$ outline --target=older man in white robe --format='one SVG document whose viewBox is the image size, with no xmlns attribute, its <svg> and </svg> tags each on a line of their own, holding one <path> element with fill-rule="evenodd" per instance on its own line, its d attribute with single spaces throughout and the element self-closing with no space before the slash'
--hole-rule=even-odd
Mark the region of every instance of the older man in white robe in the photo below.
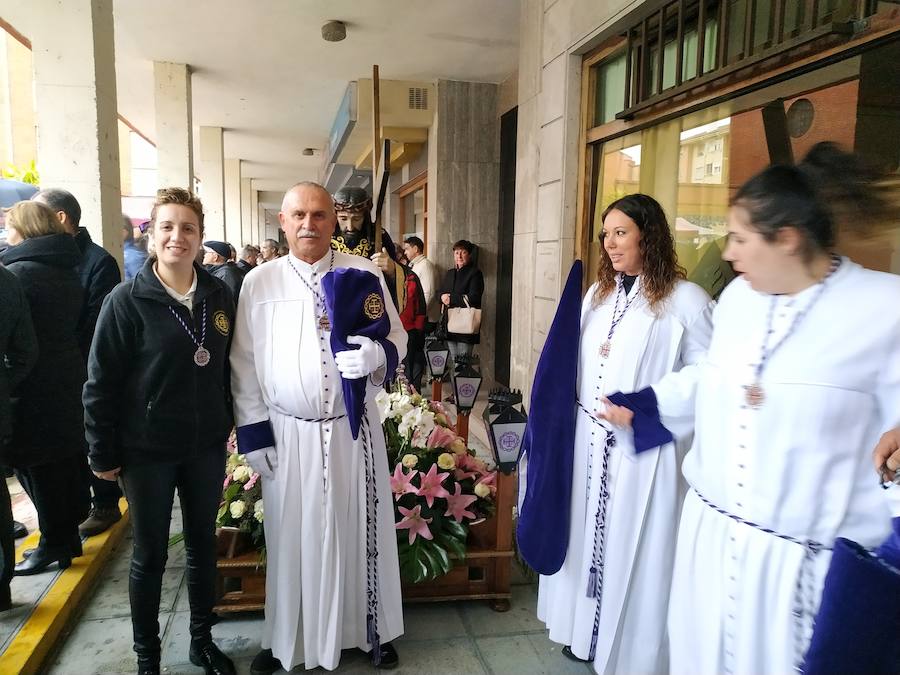
<svg viewBox="0 0 900 675">
<path fill-rule="evenodd" d="M 332 355 L 322 279 L 331 269 L 354 268 L 377 274 L 383 297 L 390 297 L 375 264 L 364 258 L 331 251 L 330 240 L 336 221 L 331 195 L 315 183 L 300 183 L 286 192 L 279 217 L 291 253 L 249 273 L 244 282 L 231 353 L 232 381 L 239 449 L 262 477 L 267 549 L 267 590 L 262 650 L 253 661 L 251 672 L 260 675 L 303 663 L 306 668 L 336 669 L 342 649 L 360 648 L 382 669 L 396 666 L 399 658 L 389 642 L 403 633 L 398 559 L 384 439 L 376 418 L 370 425 L 365 415 L 357 440 L 353 440 L 340 379 L 367 376 L 366 399 L 369 411 L 375 411 L 374 398 L 388 372 L 383 344 L 365 337 L 347 338 L 361 348 Z M 407 337 L 392 302 L 383 304 L 390 323 L 387 347 L 403 359 Z M 369 531 L 376 531 L 375 541 L 366 538 Z"/>
</svg>

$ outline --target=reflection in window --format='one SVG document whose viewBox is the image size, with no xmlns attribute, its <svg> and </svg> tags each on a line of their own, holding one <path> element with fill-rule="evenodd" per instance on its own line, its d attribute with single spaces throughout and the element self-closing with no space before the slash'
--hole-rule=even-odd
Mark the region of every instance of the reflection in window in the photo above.
<svg viewBox="0 0 900 675">
<path fill-rule="evenodd" d="M 625 105 L 624 94 L 626 74 L 626 61 L 624 50 L 621 54 L 605 61 L 597 67 L 597 87 L 596 96 L 595 125 L 600 125 L 615 119 L 615 115 L 624 109 Z"/>
<path fill-rule="evenodd" d="M 689 279 L 706 289 L 713 297 L 717 297 L 733 275 L 729 266 L 720 259 L 725 242 L 729 193 L 728 179 L 729 145 L 731 118 L 724 118 L 711 123 L 682 130 L 679 140 L 677 209 L 673 227 L 679 261 L 687 270 Z"/>
</svg>

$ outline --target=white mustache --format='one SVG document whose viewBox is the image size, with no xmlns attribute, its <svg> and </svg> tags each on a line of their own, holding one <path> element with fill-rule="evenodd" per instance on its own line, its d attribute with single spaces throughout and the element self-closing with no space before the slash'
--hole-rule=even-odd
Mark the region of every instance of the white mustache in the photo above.
<svg viewBox="0 0 900 675">
<path fill-rule="evenodd" d="M 297 237 L 299 239 L 308 238 L 317 239 L 321 238 L 321 234 L 318 232 L 309 230 L 305 230 L 301 229 L 302 230 L 298 230 Z"/>
</svg>

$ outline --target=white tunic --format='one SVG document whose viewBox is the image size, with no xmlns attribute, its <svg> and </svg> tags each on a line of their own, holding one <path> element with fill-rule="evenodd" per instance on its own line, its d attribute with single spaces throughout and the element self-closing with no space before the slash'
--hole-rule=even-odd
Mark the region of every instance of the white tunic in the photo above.
<svg viewBox="0 0 900 675">
<path fill-rule="evenodd" d="M 308 670 L 320 666 L 330 670 L 338 666 L 341 650 L 356 647 L 368 650 L 366 627 L 366 541 L 365 424 L 357 441 L 353 441 L 347 417 L 324 423 L 300 421 L 345 415 L 340 376 L 329 347 L 329 334 L 318 329 L 316 301 L 291 266 L 321 292 L 320 279 L 329 270 L 330 254 L 311 266 L 290 255 L 256 268 L 244 278 L 231 353 L 232 385 L 237 425 L 241 426 L 269 419 L 273 427 L 278 463 L 274 478 L 263 483 L 267 561 L 265 624 L 262 642 L 287 670 L 302 662 Z M 373 396 L 381 389 L 370 380 L 367 389 L 370 459 L 374 458 L 378 499 L 377 528 L 379 601 L 378 628 L 382 644 L 403 634 L 399 570 L 386 451 Z M 389 339 L 397 346 L 399 360 L 405 355 L 406 336 L 383 280 L 381 284 L 391 328 Z M 335 252 L 334 268 L 350 267 L 372 271 L 381 280 L 379 269 L 367 259 Z"/>
<path fill-rule="evenodd" d="M 698 494 L 728 513 L 801 541 L 811 540 L 829 547 L 839 535 L 869 546 L 879 544 L 890 532 L 890 511 L 871 462 L 871 452 L 880 434 L 900 422 L 900 277 L 867 270 L 845 259 L 819 298 L 767 362 L 761 380 L 766 400 L 758 410 L 747 405 L 743 386 L 753 383 L 753 364 L 758 363 L 773 300 L 771 346 L 788 332 L 795 316 L 807 308 L 817 291 L 815 286 L 792 297 L 757 294 L 742 277 L 732 282 L 722 295 L 714 316 L 714 334 L 706 364 L 671 375 L 654 387 L 664 422 L 673 429 L 686 420 L 696 413 L 693 445 L 684 462 L 684 475 L 692 488 L 685 499 L 679 532 L 669 618 L 672 672 L 694 675 L 733 673 L 748 675 L 790 673 L 805 651 L 831 553 L 823 550 L 804 566 L 805 548 L 716 511 L 700 500 Z M 794 608 L 804 608 L 800 621 L 791 616 Z"/>
<path fill-rule="evenodd" d="M 609 500 L 607 505 L 603 579 L 594 667 L 597 673 L 656 673 L 665 671 L 667 662 L 665 620 L 678 514 L 684 491 L 680 477 L 680 455 L 672 443 L 636 456 L 627 433 L 611 448 L 608 473 Z M 643 298 L 635 300 L 615 329 L 608 359 L 600 358 L 599 349 L 608 337 L 615 303 L 615 292 L 596 307 L 591 306 L 596 284 L 590 288 L 582 304 L 578 383 L 579 402 L 591 412 L 600 408 L 603 396 L 616 391 L 631 391 L 648 386 L 670 372 L 700 359 L 706 351 L 711 331 L 711 301 L 704 291 L 690 282 L 679 282 L 659 316 L 655 316 Z M 587 595 L 602 477 L 606 430 L 581 410 L 577 414 L 569 544 L 566 559 L 559 573 L 540 577 L 538 617 L 546 623 L 553 641 L 570 646 L 578 657 L 588 659 L 598 603 Z M 629 297 L 638 292 L 637 281 Z"/>
</svg>

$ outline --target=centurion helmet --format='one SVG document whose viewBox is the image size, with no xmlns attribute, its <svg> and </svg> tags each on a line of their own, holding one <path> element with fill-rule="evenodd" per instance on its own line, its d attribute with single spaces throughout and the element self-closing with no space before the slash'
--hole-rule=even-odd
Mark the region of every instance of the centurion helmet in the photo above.
<svg viewBox="0 0 900 675">
<path fill-rule="evenodd" d="M 341 212 L 359 213 L 369 211 L 372 207 L 373 203 L 371 198 L 365 189 L 360 187 L 348 187 L 340 188 L 333 196 L 336 211 Z"/>
</svg>

